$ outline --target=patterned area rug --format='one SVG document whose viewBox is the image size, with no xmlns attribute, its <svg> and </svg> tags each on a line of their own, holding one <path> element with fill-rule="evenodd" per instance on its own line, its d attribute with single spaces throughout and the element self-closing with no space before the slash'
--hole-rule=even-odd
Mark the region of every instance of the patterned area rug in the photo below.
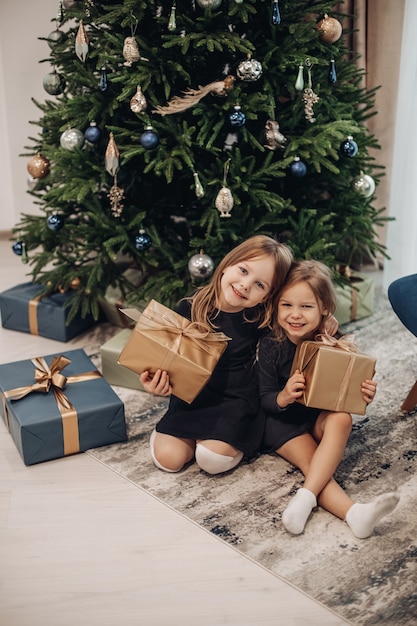
<svg viewBox="0 0 417 626">
<path fill-rule="evenodd" d="M 399 489 L 401 497 L 399 505 L 377 528 L 373 536 L 365 540 L 356 540 L 345 523 L 319 508 L 313 514 L 302 535 L 295 537 L 288 534 L 281 525 L 281 514 L 291 497 L 302 483 L 301 473 L 277 456 L 265 455 L 224 475 L 213 477 L 201 472 L 194 463 L 178 474 L 166 474 L 155 468 L 149 457 L 148 442 L 151 431 L 166 408 L 166 400 L 120 387 L 114 388 L 125 403 L 128 434 L 128 442 L 91 450 L 89 454 L 228 543 L 275 574 L 284 578 L 356 626 L 382 624 L 389 626 L 415 625 L 417 621 L 417 413 L 403 413 L 399 407 L 417 377 L 417 341 L 401 324 L 393 313 L 385 295 L 377 288 L 375 312 L 371 317 L 343 327 L 345 332 L 354 332 L 360 350 L 377 358 L 378 391 L 374 403 L 368 407 L 366 418 L 357 416 L 344 458 L 337 472 L 337 479 L 355 501 L 367 502 L 383 492 Z M 121 330 L 106 324 L 91 332 L 85 350 L 100 369 L 100 344 Z"/>
</svg>

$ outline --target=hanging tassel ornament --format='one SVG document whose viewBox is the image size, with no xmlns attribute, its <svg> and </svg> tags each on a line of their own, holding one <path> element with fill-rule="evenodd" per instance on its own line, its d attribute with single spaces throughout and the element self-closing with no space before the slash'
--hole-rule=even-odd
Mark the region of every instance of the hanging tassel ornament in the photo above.
<svg viewBox="0 0 417 626">
<path fill-rule="evenodd" d="M 135 94 L 130 101 L 130 108 L 135 114 L 139 114 L 147 109 L 147 102 L 145 97 L 142 91 L 140 86 L 137 86 L 137 90 Z"/>
<path fill-rule="evenodd" d="M 314 114 L 313 105 L 319 101 L 319 96 L 314 92 L 312 88 L 312 84 L 311 69 L 313 64 L 310 59 L 306 59 L 306 63 L 308 74 L 308 87 L 304 91 L 303 96 L 303 100 L 305 107 L 305 117 L 310 123 L 314 123 L 316 120 Z"/>
<path fill-rule="evenodd" d="M 117 182 L 117 176 L 114 176 L 114 183 L 109 192 L 107 196 L 110 200 L 111 211 L 115 217 L 120 217 L 123 210 L 124 206 L 122 202 L 124 199 L 124 189 L 118 187 Z"/>
<path fill-rule="evenodd" d="M 105 156 L 105 164 L 106 170 L 111 176 L 115 177 L 119 169 L 119 151 L 115 141 L 113 133 L 110 133 L 109 141 L 106 149 Z"/>
<path fill-rule="evenodd" d="M 182 112 L 198 104 L 202 98 L 211 93 L 215 95 L 224 96 L 233 88 L 235 80 L 235 76 L 229 75 L 224 80 L 213 82 L 205 86 L 201 86 L 197 89 L 189 89 L 185 91 L 183 96 L 174 96 L 166 106 L 158 106 L 152 112 L 162 115 L 172 114 Z"/>
<path fill-rule="evenodd" d="M 275 25 L 279 25 L 281 22 L 281 17 L 278 2 L 278 0 L 274 0 L 273 2 L 272 19 L 272 24 Z"/>
<path fill-rule="evenodd" d="M 174 1 L 171 8 L 171 10 L 168 25 L 168 31 L 173 32 L 176 30 L 176 5 Z"/>
<path fill-rule="evenodd" d="M 230 189 L 226 187 L 226 183 L 227 175 L 229 170 L 230 162 L 229 158 L 224 167 L 224 171 L 223 186 L 218 193 L 215 202 L 215 207 L 220 213 L 221 218 L 231 217 L 230 211 L 231 211 L 234 205 L 233 197 Z"/>
<path fill-rule="evenodd" d="M 83 20 L 81 19 L 79 23 L 79 26 L 75 41 L 75 51 L 78 58 L 83 62 L 85 62 L 87 58 L 89 50 L 89 39 L 86 31 L 83 25 Z"/>
<path fill-rule="evenodd" d="M 204 197 L 205 193 L 204 189 L 199 179 L 198 173 L 195 170 L 193 173 L 195 189 L 195 194 L 198 199 L 200 199 Z"/>
<path fill-rule="evenodd" d="M 131 28 L 131 36 L 125 38 L 124 42 L 123 51 L 123 56 L 125 60 L 124 66 L 132 67 L 132 63 L 137 62 L 141 58 L 138 45 L 135 36 L 138 24 L 137 18 L 132 14 L 132 18 L 133 22 Z"/>
</svg>

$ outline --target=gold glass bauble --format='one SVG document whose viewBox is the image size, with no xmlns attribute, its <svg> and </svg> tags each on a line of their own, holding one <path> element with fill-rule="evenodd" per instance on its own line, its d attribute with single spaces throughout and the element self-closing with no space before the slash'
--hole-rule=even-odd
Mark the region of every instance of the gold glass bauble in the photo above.
<svg viewBox="0 0 417 626">
<path fill-rule="evenodd" d="M 32 158 L 27 165 L 27 170 L 30 175 L 34 178 L 38 179 L 46 177 L 49 173 L 50 169 L 50 163 L 48 159 L 39 153 L 32 157 Z"/>
<path fill-rule="evenodd" d="M 320 32 L 320 39 L 326 43 L 334 43 L 341 37 L 342 33 L 342 25 L 337 19 L 330 17 L 326 14 L 325 14 L 324 18 L 317 23 L 317 27 Z"/>
</svg>

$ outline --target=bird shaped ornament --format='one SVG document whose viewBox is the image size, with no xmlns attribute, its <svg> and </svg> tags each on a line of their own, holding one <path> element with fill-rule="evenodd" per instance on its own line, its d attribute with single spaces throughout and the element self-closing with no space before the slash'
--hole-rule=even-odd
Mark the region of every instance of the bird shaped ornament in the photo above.
<svg viewBox="0 0 417 626">
<path fill-rule="evenodd" d="M 284 150 L 287 139 L 279 130 L 279 124 L 276 120 L 268 119 L 265 124 L 265 142 L 264 147 L 269 150 L 274 151 L 279 148 Z"/>
<path fill-rule="evenodd" d="M 221 96 L 225 96 L 233 87 L 236 79 L 231 75 L 227 75 L 224 80 L 215 81 L 205 86 L 201 86 L 197 89 L 190 88 L 183 92 L 184 96 L 175 96 L 170 100 L 166 106 L 159 106 L 152 112 L 162 115 L 172 114 L 182 112 L 194 106 L 199 103 L 201 99 L 210 94 Z"/>
<path fill-rule="evenodd" d="M 139 49 L 138 44 L 134 36 L 130 36 L 125 38 L 124 42 L 123 51 L 123 56 L 125 60 L 124 66 L 132 67 L 132 63 L 137 62 L 141 58 Z"/>
</svg>

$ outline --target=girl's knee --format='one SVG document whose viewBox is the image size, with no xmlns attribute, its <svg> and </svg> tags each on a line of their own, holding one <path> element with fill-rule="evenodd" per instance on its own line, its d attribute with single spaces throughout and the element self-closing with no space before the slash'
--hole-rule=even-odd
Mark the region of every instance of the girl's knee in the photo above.
<svg viewBox="0 0 417 626">
<path fill-rule="evenodd" d="M 150 452 L 152 460 L 156 467 L 164 471 L 174 473 L 179 471 L 183 468 L 185 464 L 191 460 L 190 455 L 184 453 L 184 449 L 180 446 L 155 445 L 155 441 L 157 434 L 155 429 L 151 434 L 150 443 Z"/>
<path fill-rule="evenodd" d="M 217 453 L 209 449 L 199 442 L 196 447 L 195 458 L 198 465 L 201 469 L 212 475 L 226 472 L 231 470 L 239 464 L 243 457 L 243 452 L 238 451 L 237 456 L 229 456 Z"/>
</svg>

